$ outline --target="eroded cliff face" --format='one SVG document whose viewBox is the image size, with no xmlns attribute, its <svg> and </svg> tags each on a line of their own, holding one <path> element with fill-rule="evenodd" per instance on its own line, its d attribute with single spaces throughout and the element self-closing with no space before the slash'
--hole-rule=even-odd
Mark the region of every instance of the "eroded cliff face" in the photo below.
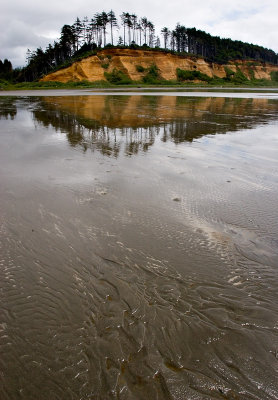
<svg viewBox="0 0 278 400">
<path fill-rule="evenodd" d="M 42 81 L 56 81 L 60 82 L 79 81 L 86 80 L 92 82 L 106 80 L 104 72 L 112 72 L 114 68 L 123 72 L 133 81 L 140 81 L 146 72 L 138 72 L 136 67 L 139 65 L 146 69 L 154 64 L 158 67 L 161 77 L 167 80 L 176 80 L 176 69 L 179 68 L 184 70 L 199 71 L 211 77 L 216 76 L 221 78 L 226 77 L 227 66 L 231 71 L 236 72 L 239 68 L 249 80 L 253 77 L 257 79 L 266 79 L 271 80 L 271 71 L 278 71 L 278 66 L 251 61 L 236 61 L 227 65 L 222 65 L 214 63 L 207 63 L 204 59 L 190 56 L 180 56 L 162 52 L 127 49 L 105 49 L 94 55 L 74 63 L 71 66 L 49 74 L 42 78 Z"/>
</svg>

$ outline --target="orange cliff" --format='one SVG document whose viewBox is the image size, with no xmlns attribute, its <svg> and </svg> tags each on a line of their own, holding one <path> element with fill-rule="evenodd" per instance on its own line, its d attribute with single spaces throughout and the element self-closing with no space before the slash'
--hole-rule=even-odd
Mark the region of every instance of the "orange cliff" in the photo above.
<svg viewBox="0 0 278 400">
<path fill-rule="evenodd" d="M 158 67 L 161 77 L 167 80 L 176 80 L 176 69 L 179 68 L 185 70 L 199 71 L 211 77 L 215 76 L 222 78 L 226 77 L 226 72 L 227 66 L 231 71 L 236 72 L 239 68 L 249 80 L 253 77 L 257 79 L 271 79 L 271 72 L 278 71 L 278 66 L 254 61 L 243 61 L 241 60 L 225 65 L 207 62 L 202 58 L 191 56 L 182 56 L 156 51 L 150 51 L 127 49 L 105 49 L 100 51 L 95 55 L 87 57 L 80 61 L 75 62 L 70 66 L 44 76 L 40 81 L 56 81 L 60 82 L 79 81 L 85 80 L 92 82 L 106 80 L 104 73 L 111 72 L 114 68 L 123 72 L 133 81 L 140 81 L 144 75 L 144 72 L 138 72 L 136 67 L 139 65 L 145 69 L 154 64 Z"/>
</svg>

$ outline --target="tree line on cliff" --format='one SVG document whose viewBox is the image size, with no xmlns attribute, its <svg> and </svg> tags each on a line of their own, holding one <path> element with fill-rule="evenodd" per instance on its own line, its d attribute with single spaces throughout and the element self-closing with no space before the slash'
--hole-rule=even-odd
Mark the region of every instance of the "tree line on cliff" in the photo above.
<svg viewBox="0 0 278 400">
<path fill-rule="evenodd" d="M 134 14 L 123 12 L 118 20 L 113 10 L 107 12 L 96 13 L 90 20 L 87 16 L 82 19 L 77 18 L 72 25 L 64 25 L 61 30 L 60 38 L 44 50 L 40 48 L 34 51 L 27 50 L 27 65 L 17 75 L 17 80 L 33 81 L 50 72 L 62 66 L 69 66 L 71 62 L 88 55 L 94 54 L 98 49 L 110 47 L 125 47 L 161 50 L 185 55 L 190 54 L 204 57 L 206 61 L 225 64 L 230 60 L 253 60 L 278 64 L 278 56 L 274 51 L 260 46 L 229 39 L 223 39 L 217 36 L 213 36 L 195 28 L 187 28 L 179 22 L 173 30 L 165 27 L 157 34 L 153 23 L 145 17 L 140 18 Z"/>
<path fill-rule="evenodd" d="M 3 62 L 0 58 L 0 79 L 10 79 L 13 71 L 11 62 L 7 59 L 3 59 L 5 60 Z"/>
</svg>

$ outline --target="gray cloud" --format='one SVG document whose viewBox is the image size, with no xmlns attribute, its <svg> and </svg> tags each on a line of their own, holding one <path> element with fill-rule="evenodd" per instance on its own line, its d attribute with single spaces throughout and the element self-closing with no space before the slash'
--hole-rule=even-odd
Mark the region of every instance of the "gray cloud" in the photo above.
<svg viewBox="0 0 278 400">
<path fill-rule="evenodd" d="M 118 16 L 122 11 L 134 12 L 139 16 L 147 16 L 155 25 L 158 34 L 163 25 L 172 28 L 179 22 L 186 26 L 204 30 L 213 35 L 235 39 L 257 44 L 270 48 L 278 52 L 278 28 L 277 24 L 278 2 L 273 0 L 245 0 L 244 4 L 241 0 L 226 1 L 216 0 L 175 0 L 167 2 L 143 0 L 135 2 L 123 0 L 118 0 L 117 4 L 110 0 L 100 5 L 97 1 L 81 0 L 77 2 L 72 0 L 49 0 L 44 2 L 31 0 L 10 0 L 1 6 L 0 23 L 2 28 L 0 34 L 0 59 L 9 58 L 15 67 L 24 65 L 27 47 L 33 50 L 39 47 L 45 48 L 50 43 L 59 37 L 61 27 L 65 24 L 72 24 L 77 16 L 81 17 L 86 16 L 90 18 L 97 12 L 113 9 Z"/>
</svg>

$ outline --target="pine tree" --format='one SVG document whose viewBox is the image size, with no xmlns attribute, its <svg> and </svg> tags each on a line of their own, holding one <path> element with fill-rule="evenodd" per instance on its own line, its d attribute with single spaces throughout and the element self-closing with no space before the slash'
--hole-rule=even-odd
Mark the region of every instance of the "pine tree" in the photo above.
<svg viewBox="0 0 278 400">
<path fill-rule="evenodd" d="M 81 22 L 79 18 L 77 17 L 76 21 L 74 23 L 72 29 L 73 27 L 73 32 L 75 36 L 75 43 L 76 49 L 74 50 L 78 50 L 79 48 L 80 40 L 82 36 L 83 31 L 83 27 Z"/>
<path fill-rule="evenodd" d="M 111 43 L 113 46 L 113 27 L 118 27 L 117 20 L 117 19 L 114 12 L 112 10 L 107 14 L 108 18 L 108 21 L 110 25 L 111 37 Z"/>
</svg>

